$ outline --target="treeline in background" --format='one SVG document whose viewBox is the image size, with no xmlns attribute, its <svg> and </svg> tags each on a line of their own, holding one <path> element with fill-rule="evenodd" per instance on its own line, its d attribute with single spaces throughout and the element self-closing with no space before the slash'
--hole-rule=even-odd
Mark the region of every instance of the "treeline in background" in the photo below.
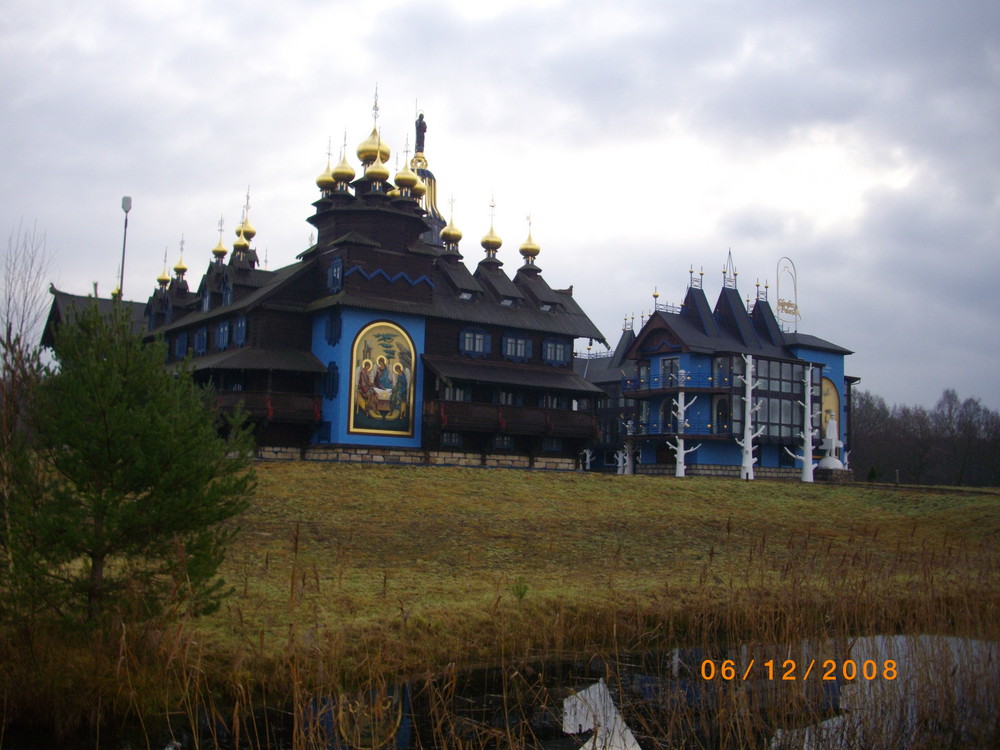
<svg viewBox="0 0 1000 750">
<path fill-rule="evenodd" d="M 858 481 L 893 482 L 897 481 L 909 484 L 937 484 L 977 486 L 1000 486 L 1000 414 L 984 406 L 978 398 L 961 399 L 953 389 L 946 389 L 932 410 L 921 406 L 888 405 L 882 397 L 866 391 L 855 392 L 852 401 L 852 446 L 849 462 Z"/>
</svg>

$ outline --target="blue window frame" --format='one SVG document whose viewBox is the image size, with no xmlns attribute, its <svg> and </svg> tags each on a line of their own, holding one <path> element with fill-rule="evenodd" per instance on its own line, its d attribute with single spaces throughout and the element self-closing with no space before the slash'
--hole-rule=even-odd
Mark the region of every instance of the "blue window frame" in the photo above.
<svg viewBox="0 0 1000 750">
<path fill-rule="evenodd" d="M 564 365 L 569 361 L 570 349 L 569 343 L 564 340 L 551 338 L 545 340 L 543 344 L 543 359 L 547 364 L 554 365 Z"/>
<path fill-rule="evenodd" d="M 211 309 L 211 293 L 206 283 L 205 289 L 204 287 L 201 303 L 201 309 L 204 313 Z"/>
<path fill-rule="evenodd" d="M 205 354 L 207 347 L 207 340 L 208 336 L 207 331 L 207 327 L 201 326 L 195 333 L 193 341 L 193 345 L 194 355 L 199 356 Z"/>
<path fill-rule="evenodd" d="M 217 324 L 215 341 L 216 341 L 216 350 L 223 350 L 227 349 L 229 345 L 230 329 L 230 325 L 229 321 L 223 321 Z"/>
<path fill-rule="evenodd" d="M 229 279 L 225 278 L 222 285 L 222 305 L 225 306 L 232 304 L 233 292 L 232 285 Z"/>
<path fill-rule="evenodd" d="M 334 362 L 329 362 L 326 375 L 324 376 L 323 391 L 326 399 L 333 399 L 337 396 L 339 383 L 339 375 L 338 365 Z"/>
<path fill-rule="evenodd" d="M 331 294 L 337 294 L 342 290 L 343 282 L 343 258 L 334 258 L 328 270 L 328 288 Z"/>
<path fill-rule="evenodd" d="M 238 347 L 242 347 L 246 344 L 247 336 L 247 320 L 245 315 L 241 315 L 234 320 L 232 335 L 233 344 Z"/>
<path fill-rule="evenodd" d="M 490 353 L 491 347 L 491 336 L 487 331 L 477 328 L 466 328 L 460 333 L 459 348 L 462 353 L 474 357 L 485 357 Z"/>
<path fill-rule="evenodd" d="M 341 337 L 342 326 L 341 323 L 341 317 L 339 309 L 333 309 L 328 312 L 325 323 L 325 337 L 328 344 L 334 346 L 338 343 Z"/>
<path fill-rule="evenodd" d="M 176 358 L 181 359 L 186 356 L 188 345 L 188 339 L 187 332 L 182 332 L 177 335 L 175 340 L 174 353 Z"/>
<path fill-rule="evenodd" d="M 530 339 L 524 336 L 510 335 L 504 335 L 502 343 L 502 353 L 505 359 L 517 362 L 524 362 L 530 359 L 532 355 L 532 343 Z"/>
</svg>

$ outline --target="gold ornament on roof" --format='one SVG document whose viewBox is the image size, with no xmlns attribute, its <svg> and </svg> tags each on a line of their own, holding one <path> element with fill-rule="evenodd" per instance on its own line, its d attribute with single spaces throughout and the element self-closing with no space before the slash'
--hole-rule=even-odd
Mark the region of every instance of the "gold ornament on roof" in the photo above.
<svg viewBox="0 0 1000 750">
<path fill-rule="evenodd" d="M 339 163 L 333 170 L 332 175 L 335 180 L 340 183 L 349 183 L 354 180 L 356 173 L 348 162 L 345 154 L 343 154 Z"/>
<path fill-rule="evenodd" d="M 528 226 L 528 237 L 521 245 L 519 249 L 520 254 L 524 257 L 526 261 L 532 261 L 540 254 L 540 246 L 532 240 L 531 229 L 531 218 L 529 214 L 527 218 Z"/>
<path fill-rule="evenodd" d="M 357 148 L 357 155 L 362 164 L 366 166 L 372 163 L 378 158 L 384 163 L 389 160 L 391 152 L 387 144 L 381 140 L 377 128 L 373 128 L 373 130 L 369 137 L 362 142 Z"/>
<path fill-rule="evenodd" d="M 380 154 L 376 154 L 375 159 L 365 167 L 365 177 L 368 179 L 381 182 L 388 180 L 389 176 L 389 170 L 384 164 Z"/>
</svg>

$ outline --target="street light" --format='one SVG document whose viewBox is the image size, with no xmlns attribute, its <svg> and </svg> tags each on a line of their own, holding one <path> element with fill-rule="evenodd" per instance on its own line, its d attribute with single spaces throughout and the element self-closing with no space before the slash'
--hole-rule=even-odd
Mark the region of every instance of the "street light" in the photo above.
<svg viewBox="0 0 1000 750">
<path fill-rule="evenodd" d="M 118 287 L 119 291 L 119 299 L 124 300 L 123 289 L 125 255 L 127 235 L 128 214 L 132 206 L 132 199 L 128 196 L 123 196 L 121 205 L 125 214 L 124 223 L 123 240 L 122 257 L 120 269 L 120 279 Z"/>
</svg>

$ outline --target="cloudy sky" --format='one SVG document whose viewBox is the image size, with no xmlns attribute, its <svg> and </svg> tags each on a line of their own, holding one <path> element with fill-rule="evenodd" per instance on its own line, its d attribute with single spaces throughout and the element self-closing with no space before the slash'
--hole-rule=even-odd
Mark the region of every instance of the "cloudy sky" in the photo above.
<svg viewBox="0 0 1000 750">
<path fill-rule="evenodd" d="M 272 269 L 291 262 L 309 243 L 311 206 L 331 138 L 336 162 L 345 137 L 349 155 L 370 132 L 376 84 L 382 136 L 400 159 L 419 107 L 429 122 L 426 151 L 445 213 L 451 196 L 467 264 L 478 262 L 494 195 L 496 229 L 505 242 L 499 256 L 513 274 L 530 213 L 545 276 L 553 287 L 568 287 L 613 345 L 627 315 L 638 326 L 654 301 L 680 303 L 693 265 L 713 302 L 731 249 L 744 296 L 768 281 L 770 301 L 793 296 L 788 276 L 775 286 L 779 258 L 793 259 L 801 330 L 853 349 L 847 371 L 888 402 L 933 405 L 946 386 L 1000 409 L 1000 4 L 995 0 L 774 0 L 616 0 L 430 0 L 231 2 L 204 0 L 11 0 L 0 5 L 0 228 L 9 236 L 19 223 L 36 226 L 54 259 L 53 283 L 64 290 L 85 294 L 96 280 L 105 295 L 115 284 L 122 244 L 121 196 L 131 195 L 124 295 L 145 300 L 166 258 L 174 265 L 183 235 L 185 262 L 199 274 L 216 242 L 220 214 L 229 244 L 249 187 L 256 249 Z"/>
</svg>

